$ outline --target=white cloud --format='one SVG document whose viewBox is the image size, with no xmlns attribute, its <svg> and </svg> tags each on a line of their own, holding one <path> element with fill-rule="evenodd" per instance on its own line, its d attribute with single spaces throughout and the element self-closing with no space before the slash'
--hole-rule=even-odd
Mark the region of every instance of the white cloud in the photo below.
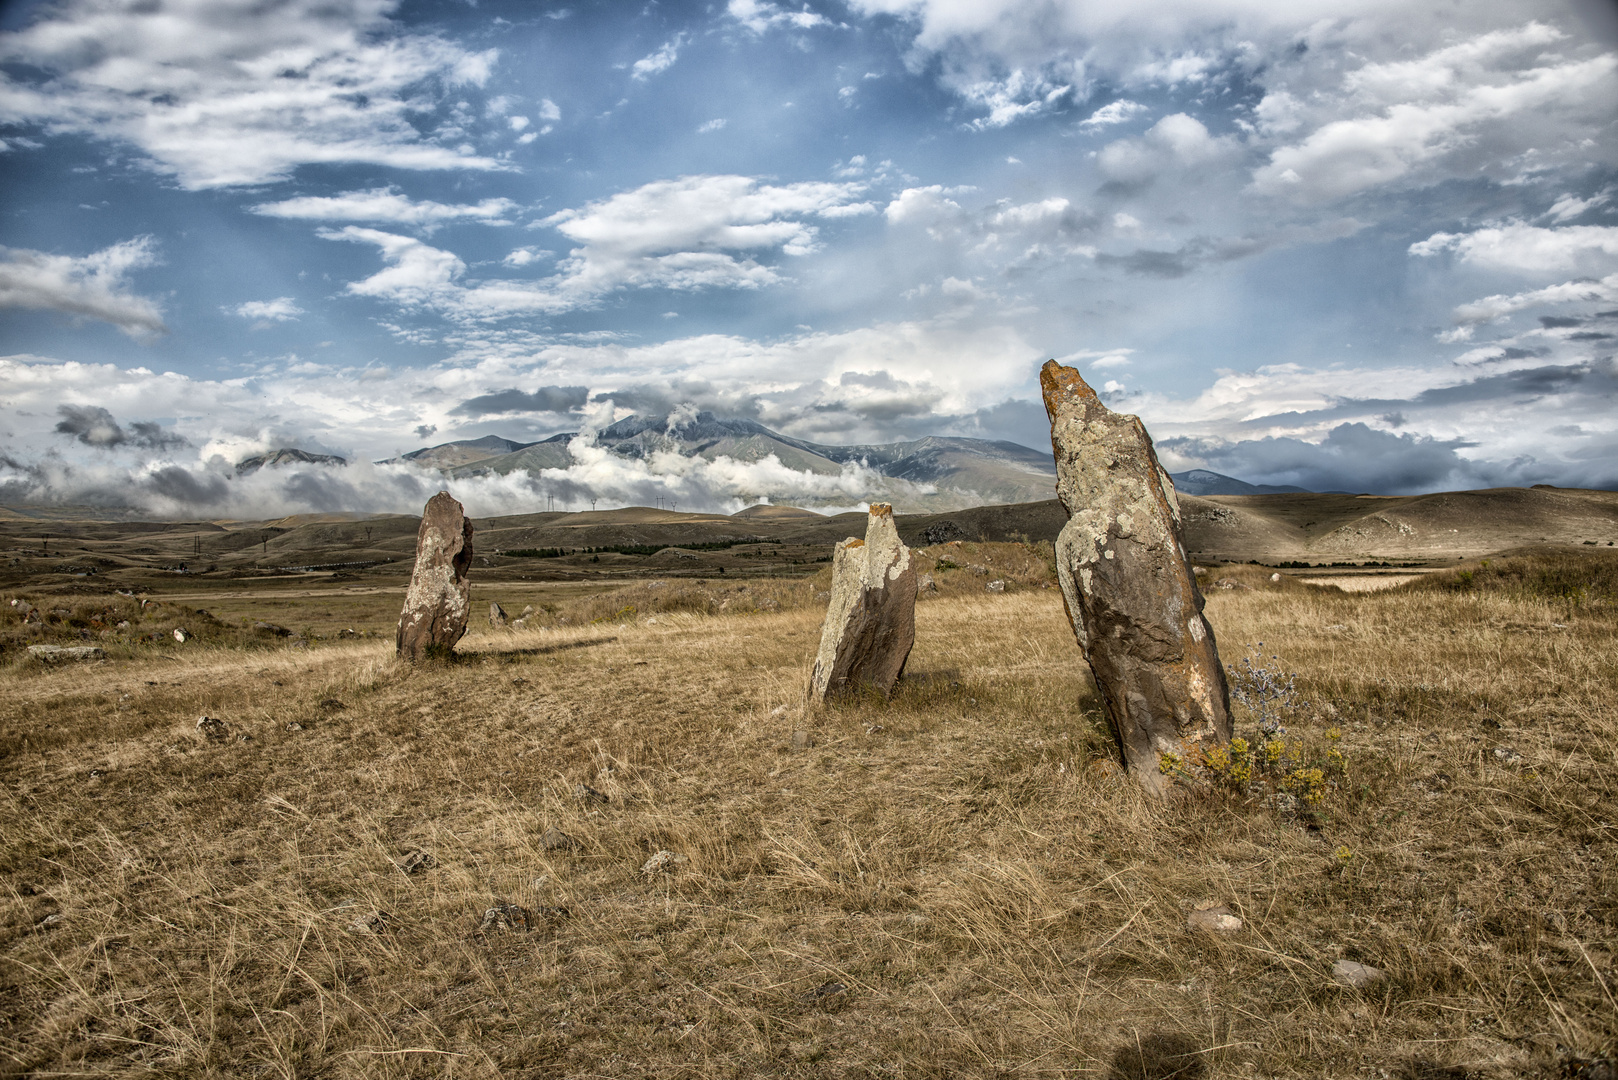
<svg viewBox="0 0 1618 1080">
<path fill-rule="evenodd" d="M 377 244 L 387 267 L 371 277 L 348 285 L 346 290 L 353 294 L 389 300 L 407 306 L 433 305 L 455 294 L 454 281 L 463 275 L 466 269 L 464 262 L 449 252 L 434 248 L 416 239 L 355 226 L 348 226 L 340 230 L 323 229 L 318 233 L 322 238 Z"/>
<path fill-rule="evenodd" d="M 1475 175 L 1479 168 L 1498 165 L 1531 148 L 1567 145 L 1574 156 L 1583 157 L 1569 136 L 1595 130 L 1605 119 L 1618 88 L 1618 53 L 1576 58 L 1546 50 L 1566 35 L 1552 27 L 1534 21 L 1512 30 L 1496 30 L 1432 52 L 1416 60 L 1365 64 L 1346 75 L 1337 91 L 1320 94 L 1309 110 L 1312 129 L 1301 141 L 1279 147 L 1252 176 L 1255 191 L 1310 201 L 1334 200 L 1369 188 L 1412 179 L 1423 182 L 1448 175 Z M 1304 125 L 1295 108 L 1289 118 L 1296 126 Z"/>
<path fill-rule="evenodd" d="M 799 11 L 787 10 L 766 0 L 730 0 L 727 9 L 727 14 L 757 35 L 771 28 L 786 28 L 803 30 L 832 24 L 823 16 L 810 10 L 806 3 Z"/>
<path fill-rule="evenodd" d="M 167 332 L 157 302 L 129 291 L 128 273 L 157 263 L 156 246 L 151 237 L 139 237 L 79 258 L 51 254 L 27 249 L 0 247 L 0 308 L 52 310 L 75 316 L 106 321 L 137 340 L 149 340 Z"/>
<path fill-rule="evenodd" d="M 131 144 L 157 169 L 191 190 L 285 180 L 300 164 L 358 162 L 407 169 L 500 169 L 502 162 L 456 146 L 441 145 L 420 135 L 410 117 L 447 88 L 483 85 L 497 57 L 494 50 L 472 53 L 440 37 L 393 31 L 390 0 L 292 0 L 269 6 L 250 0 L 219 0 L 190 4 L 129 4 L 114 0 L 65 0 L 28 28 L 0 36 L 0 58 L 47 72 L 41 83 L 0 76 L 0 121 L 45 124 L 50 131 L 79 133 Z"/>
<path fill-rule="evenodd" d="M 1454 308 L 1453 316 L 1460 329 L 1497 321 L 1515 313 L 1535 307 L 1581 302 L 1588 303 L 1618 303 L 1618 272 L 1599 280 L 1570 281 L 1514 294 L 1496 294 Z M 1471 334 L 1457 331 L 1449 335 L 1452 341 L 1468 340 Z"/>
<path fill-rule="evenodd" d="M 1098 157 L 1099 168 L 1109 179 L 1123 183 L 1136 184 L 1149 181 L 1168 170 L 1204 166 L 1222 159 L 1229 160 L 1239 152 L 1236 141 L 1230 136 L 1213 137 L 1201 122 L 1184 113 L 1176 113 L 1162 118 L 1140 137 L 1115 141 L 1103 148 Z"/>
<path fill-rule="evenodd" d="M 509 118 L 508 124 L 512 131 L 516 132 L 520 132 L 527 128 L 531 122 L 526 116 L 517 115 Z"/>
<path fill-rule="evenodd" d="M 699 126 L 696 130 L 698 134 L 702 134 L 709 133 L 723 129 L 728 122 L 726 118 L 717 118 L 705 122 Z"/>
<path fill-rule="evenodd" d="M 907 188 L 891 201 L 884 212 L 889 223 L 896 225 L 917 223 L 931 226 L 940 222 L 957 218 L 962 214 L 962 208 L 957 202 L 945 196 L 943 185 L 931 185 L 925 187 Z"/>
<path fill-rule="evenodd" d="M 1080 122 L 1080 127 L 1102 127 L 1127 122 L 1142 113 L 1150 111 L 1148 107 L 1127 99 L 1119 99 L 1098 109 L 1085 120 Z"/>
<path fill-rule="evenodd" d="M 1561 196 L 1546 213 L 1547 217 L 1559 223 L 1568 221 L 1581 215 L 1591 209 L 1607 204 L 1610 200 L 1614 189 L 1610 187 L 1585 199 L 1581 199 L 1569 193 Z"/>
<path fill-rule="evenodd" d="M 677 61 L 679 51 L 685 40 L 684 34 L 677 34 L 674 38 L 665 43 L 659 50 L 636 61 L 631 68 L 632 78 L 643 81 L 668 69 Z"/>
<path fill-rule="evenodd" d="M 1429 257 L 1451 250 L 1461 261 L 1487 269 L 1531 275 L 1589 272 L 1599 267 L 1610 266 L 1618 256 L 1618 227 L 1586 226 L 1543 228 L 1512 221 L 1506 225 L 1479 229 L 1467 234 L 1438 233 L 1409 247 L 1411 255 Z"/>
<path fill-rule="evenodd" d="M 959 92 L 969 101 L 988 110 L 988 114 L 970 121 L 969 126 L 979 130 L 1005 127 L 1014 122 L 1046 111 L 1074 90 L 1072 84 L 1055 82 L 1041 73 L 1019 69 L 1002 78 L 986 79 L 969 82 L 959 87 Z"/>
<path fill-rule="evenodd" d="M 549 98 L 543 98 L 541 102 L 538 115 L 541 121 L 550 122 L 561 121 L 561 112 L 559 106 Z"/>
<path fill-rule="evenodd" d="M 510 216 L 519 206 L 507 198 L 491 198 L 476 204 L 446 204 L 428 200 L 414 201 L 392 186 L 367 190 L 346 192 L 333 196 L 303 196 L 252 206 L 253 213 L 280 218 L 322 221 L 371 221 L 416 226 L 429 231 L 447 222 L 464 221 L 493 225 L 511 225 Z"/>
<path fill-rule="evenodd" d="M 235 308 L 235 314 L 244 318 L 268 322 L 294 321 L 305 312 L 291 297 L 282 297 L 267 301 L 248 301 Z"/>
<path fill-rule="evenodd" d="M 515 249 L 502 259 L 503 264 L 511 267 L 518 268 L 546 258 L 552 257 L 554 253 L 550 251 L 531 247 L 522 247 Z"/>
<path fill-rule="evenodd" d="M 818 249 L 817 228 L 799 219 L 808 216 L 837 217 L 873 211 L 869 205 L 849 202 L 863 189 L 860 184 L 812 182 L 774 186 L 743 176 L 697 176 L 653 183 L 580 208 L 561 211 L 537 224 L 554 228 L 576 244 L 551 277 L 536 282 L 462 281 L 467 265 L 455 255 L 410 238 L 357 226 L 320 233 L 324 238 L 376 243 L 388 268 L 347 288 L 349 292 L 412 307 L 431 307 L 463 321 L 531 313 L 552 313 L 591 305 L 604 295 L 621 288 L 660 288 L 686 291 L 714 288 L 758 288 L 780 282 L 779 271 L 758 261 L 755 255 L 776 250 L 788 256 L 805 256 Z"/>
</svg>

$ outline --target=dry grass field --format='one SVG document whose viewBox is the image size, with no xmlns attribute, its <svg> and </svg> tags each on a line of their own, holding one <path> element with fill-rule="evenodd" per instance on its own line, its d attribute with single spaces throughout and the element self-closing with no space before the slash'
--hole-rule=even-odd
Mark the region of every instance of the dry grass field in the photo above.
<svg viewBox="0 0 1618 1080">
<path fill-rule="evenodd" d="M 1117 768 L 1092 685 L 1060 606 L 1022 549 L 981 545 L 971 558 L 1021 567 L 998 594 L 971 568 L 948 572 L 918 607 L 916 648 L 895 699 L 854 698 L 811 715 L 800 706 L 823 611 L 814 580 L 772 584 L 678 603 L 604 597 L 563 600 L 523 631 L 493 631 L 480 619 L 452 664 L 397 664 L 389 637 L 269 639 L 231 624 L 186 644 L 112 649 L 105 663 L 51 668 L 6 650 L 0 674 L 0 1068 L 12 1076 L 427 1077 L 1610 1077 L 1618 1012 L 1618 604 L 1578 575 L 1494 566 L 1362 594 L 1269 579 L 1258 567 L 1215 570 L 1207 609 L 1228 665 L 1247 658 L 1297 674 L 1298 699 L 1281 713 L 1300 762 L 1340 751 L 1318 807 L 1188 783 L 1168 802 L 1151 804 Z M 1188 930 L 1186 917 L 1203 901 L 1223 902 L 1244 921 L 1233 935 Z M 1338 958 L 1382 967 L 1386 980 L 1358 990 L 1332 980 Z M 200 715 L 225 722 L 219 739 L 198 733 Z"/>
</svg>

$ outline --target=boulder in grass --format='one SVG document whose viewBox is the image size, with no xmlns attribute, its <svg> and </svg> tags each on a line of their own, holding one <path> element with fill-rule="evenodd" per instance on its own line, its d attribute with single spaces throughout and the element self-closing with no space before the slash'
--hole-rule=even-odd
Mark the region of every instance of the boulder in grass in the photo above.
<svg viewBox="0 0 1618 1080">
<path fill-rule="evenodd" d="M 498 602 L 491 601 L 489 607 L 489 619 L 491 626 L 497 629 L 506 627 L 508 620 L 507 613 Z"/>
<path fill-rule="evenodd" d="M 1385 979 L 1386 972 L 1373 966 L 1345 959 L 1335 961 L 1332 970 L 1332 977 L 1341 984 L 1356 988 L 1363 988 L 1371 986 Z"/>
</svg>

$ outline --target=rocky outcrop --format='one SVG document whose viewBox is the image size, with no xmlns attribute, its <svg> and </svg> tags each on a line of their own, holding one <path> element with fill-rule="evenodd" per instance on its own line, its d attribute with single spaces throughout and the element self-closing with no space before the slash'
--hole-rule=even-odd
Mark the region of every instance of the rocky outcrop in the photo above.
<svg viewBox="0 0 1618 1080">
<path fill-rule="evenodd" d="M 465 633 L 470 609 L 470 584 L 467 576 L 473 553 L 473 526 L 459 502 L 442 490 L 427 502 L 419 531 L 415 568 L 398 626 L 397 647 L 399 657 L 416 663 L 432 655 L 447 655 Z"/>
<path fill-rule="evenodd" d="M 491 601 L 489 607 L 489 619 L 491 626 L 497 629 L 506 628 L 508 623 L 508 616 L 502 606 L 496 601 Z"/>
<path fill-rule="evenodd" d="M 909 549 L 900 541 L 889 504 L 871 505 L 866 536 L 842 541 L 835 548 L 831 597 L 808 693 L 811 700 L 823 701 L 839 691 L 868 684 L 887 696 L 903 671 L 914 641 L 914 612 L 918 588 Z"/>
<path fill-rule="evenodd" d="M 1160 794 L 1169 782 L 1160 770 L 1161 757 L 1227 742 L 1232 734 L 1228 689 L 1211 628 L 1201 615 L 1204 603 L 1188 558 L 1173 483 L 1158 462 L 1149 436 L 1137 417 L 1112 413 L 1074 369 L 1049 361 L 1040 372 L 1044 401 L 1051 420 L 1058 496 L 1070 519 L 1055 543 L 1058 578 L 1070 622 L 1093 673 L 1125 762 L 1145 789 Z"/>
</svg>

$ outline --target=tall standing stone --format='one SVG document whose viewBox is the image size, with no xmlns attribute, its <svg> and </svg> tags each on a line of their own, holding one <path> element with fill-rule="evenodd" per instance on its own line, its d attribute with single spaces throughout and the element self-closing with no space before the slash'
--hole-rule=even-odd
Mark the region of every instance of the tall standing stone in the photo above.
<svg viewBox="0 0 1618 1080">
<path fill-rule="evenodd" d="M 419 531 L 415 568 L 396 633 L 398 656 L 416 663 L 433 654 L 447 654 L 465 633 L 470 611 L 470 584 L 467 576 L 473 553 L 473 526 L 460 503 L 442 490 L 427 502 Z"/>
<path fill-rule="evenodd" d="M 1172 482 L 1157 460 L 1150 438 L 1138 417 L 1111 412 L 1075 370 L 1050 361 L 1041 370 L 1043 397 L 1051 422 L 1058 496 L 1070 518 L 1056 542 L 1057 572 L 1067 614 L 1094 676 L 1126 763 L 1144 788 L 1161 795 L 1168 783 L 1160 771 L 1160 756 L 1228 742 L 1232 734 L 1228 688 L 1212 631 L 1201 614 L 1204 605 L 1185 546 L 1179 508 Z"/>
<path fill-rule="evenodd" d="M 840 690 L 868 684 L 888 696 L 902 672 L 914 642 L 914 613 L 918 586 L 909 550 L 899 539 L 890 504 L 871 504 L 865 539 L 851 538 L 839 543 L 834 552 L 832 592 L 809 689 L 810 700 L 823 701 Z"/>
</svg>

